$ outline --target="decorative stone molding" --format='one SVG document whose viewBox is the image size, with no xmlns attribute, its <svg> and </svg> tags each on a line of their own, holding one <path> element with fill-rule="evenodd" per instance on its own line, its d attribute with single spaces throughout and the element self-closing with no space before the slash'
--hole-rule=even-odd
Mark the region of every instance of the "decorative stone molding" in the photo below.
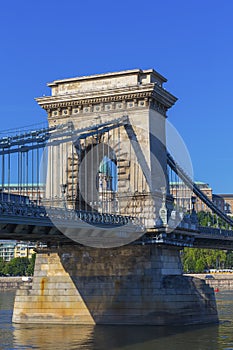
<svg viewBox="0 0 233 350">
<path fill-rule="evenodd" d="M 103 111 L 107 112 L 115 110 L 129 110 L 141 108 L 148 108 L 148 107 L 157 111 L 166 117 L 166 112 L 168 108 L 165 104 L 155 99 L 151 94 L 147 94 L 139 95 L 137 99 L 132 100 L 129 96 L 121 96 L 119 99 L 115 96 L 108 99 L 104 98 L 103 100 L 98 99 L 71 101 L 73 102 L 67 102 L 46 104 L 42 106 L 47 112 L 49 118 L 67 117 L 72 115 L 76 115 L 82 113 L 99 113 Z M 140 97 L 144 97 L 143 99 Z"/>
<path fill-rule="evenodd" d="M 122 109 L 123 110 L 138 108 L 151 108 L 156 110 L 160 113 L 165 116 L 167 110 L 178 100 L 174 96 L 165 90 L 161 85 L 167 80 L 154 70 L 132 70 L 130 71 L 116 72 L 87 77 L 80 77 L 58 81 L 48 84 L 52 89 L 52 96 L 41 97 L 36 99 L 40 106 L 48 112 L 48 118 L 60 116 L 76 115 L 80 113 L 93 113 L 105 112 Z M 62 113 L 55 114 L 58 109 L 62 109 Z"/>
</svg>

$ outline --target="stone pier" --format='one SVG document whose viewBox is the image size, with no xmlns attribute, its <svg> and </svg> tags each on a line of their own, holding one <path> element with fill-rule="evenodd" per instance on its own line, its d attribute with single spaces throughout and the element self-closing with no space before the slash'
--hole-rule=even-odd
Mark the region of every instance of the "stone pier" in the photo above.
<svg viewBox="0 0 233 350">
<path fill-rule="evenodd" d="M 24 283 L 17 292 L 14 305 L 13 322 L 18 323 L 47 323 L 70 324 L 126 324 L 149 325 L 187 324 L 218 322 L 214 291 L 202 280 L 191 277 L 183 276 L 179 250 L 177 248 L 161 247 L 150 245 L 141 246 L 137 245 L 126 246 L 110 249 L 99 249 L 77 246 L 66 246 L 56 249 L 46 249 L 38 251 L 37 255 L 33 282 L 30 284 Z"/>
</svg>

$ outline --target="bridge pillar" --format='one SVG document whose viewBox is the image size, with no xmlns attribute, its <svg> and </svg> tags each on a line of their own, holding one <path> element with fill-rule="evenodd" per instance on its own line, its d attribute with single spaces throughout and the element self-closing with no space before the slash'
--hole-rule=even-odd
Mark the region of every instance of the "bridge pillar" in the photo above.
<svg viewBox="0 0 233 350">
<path fill-rule="evenodd" d="M 48 149 L 48 157 L 46 187 L 47 204 L 54 206 L 59 204 L 76 209 L 93 209 L 101 212 L 106 211 L 105 205 L 114 197 L 116 203 L 112 207 L 118 214 L 136 216 L 142 219 L 147 227 L 155 227 L 160 219 L 159 211 L 162 203 L 162 187 L 166 190 L 169 205 L 171 200 L 167 174 L 166 125 L 167 112 L 178 99 L 162 87 L 167 79 L 152 69 L 144 70 L 136 69 L 132 70 L 58 80 L 48 84 L 51 89 L 51 96 L 44 96 L 36 99 L 39 104 L 48 114 L 48 122 L 51 127 L 71 123 L 74 130 L 85 129 L 112 122 L 117 125 L 117 120 L 127 116 L 128 122 L 114 130 L 106 126 L 105 131 L 99 132 L 98 136 L 88 133 L 80 139 L 76 136 L 75 147 L 72 142 L 60 149 L 55 145 Z M 104 187 L 100 172 L 101 164 L 107 154 L 111 154 L 117 167 L 117 173 L 115 177 L 117 184 L 114 189 L 105 185 L 108 190 L 104 196 Z M 88 167 L 88 159 L 92 165 L 92 167 Z M 105 151 L 100 146 L 106 145 Z M 61 188 L 65 189 L 62 196 Z M 95 162 L 95 167 L 93 167 L 93 158 Z"/>
<path fill-rule="evenodd" d="M 49 126 L 66 125 L 67 121 L 77 133 L 74 140 L 66 145 L 53 143 L 48 148 L 45 159 L 46 187 L 46 199 L 50 205 L 59 205 L 77 210 L 90 210 L 107 213 L 112 210 L 104 208 L 106 200 L 103 193 L 112 192 L 108 198 L 112 202 L 117 199 L 114 213 L 142 218 L 146 228 L 153 228 L 166 223 L 166 201 L 171 204 L 167 171 L 166 122 L 167 112 L 177 99 L 162 87 L 167 80 L 154 70 L 134 70 L 60 80 L 49 83 L 52 95 L 36 98 L 39 105 L 48 112 Z M 108 249 L 91 248 L 73 244 L 57 248 L 38 251 L 33 281 L 31 285 L 25 285 L 17 292 L 14 306 L 13 321 L 21 323 L 104 324 L 141 324 L 156 325 L 213 322 L 218 320 L 213 290 L 201 280 L 182 276 L 182 270 L 179 249 L 171 246 L 145 245 L 131 245 Z M 115 176 L 104 169 L 107 154 L 117 169 Z M 122 118 L 127 116 L 128 122 L 121 124 Z M 115 179 L 117 186 L 113 185 L 109 178 Z"/>
<path fill-rule="evenodd" d="M 29 285 L 25 284 L 17 292 L 14 305 L 13 322 L 18 323 L 50 323 L 73 324 L 139 324 L 156 325 L 198 323 L 217 322 L 217 314 L 214 294 L 212 289 L 201 280 L 196 278 L 182 276 L 182 270 L 179 251 L 177 248 L 160 247 L 153 245 L 133 245 L 109 249 L 96 249 L 75 245 L 77 246 L 66 246 L 56 249 L 46 249 L 38 251 L 37 255 L 33 282 Z"/>
</svg>

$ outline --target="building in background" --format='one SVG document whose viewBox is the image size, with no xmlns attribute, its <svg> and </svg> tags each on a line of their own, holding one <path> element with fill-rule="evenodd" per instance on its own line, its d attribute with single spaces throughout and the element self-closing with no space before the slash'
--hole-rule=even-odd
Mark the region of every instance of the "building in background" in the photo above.
<svg viewBox="0 0 233 350">
<path fill-rule="evenodd" d="M 225 205 L 224 209 L 225 211 L 228 215 L 233 216 L 233 194 L 220 194 L 217 196 L 221 197 L 224 201 Z"/>
<path fill-rule="evenodd" d="M 7 196 L 14 195 L 19 198 L 20 196 L 23 200 L 25 198 L 29 200 L 30 202 L 33 201 L 37 201 L 39 202 L 44 198 L 45 194 L 45 186 L 46 185 L 38 183 L 40 184 L 20 184 L 22 185 L 16 184 L 5 184 L 4 186 L 0 186 L 0 200 L 1 198 L 1 192 L 2 194 L 3 200 L 7 200 Z M 14 201 L 14 198 L 9 198 L 10 201 Z M 22 201 L 25 202 L 25 200 Z"/>
<path fill-rule="evenodd" d="M 181 207 L 186 209 L 187 212 L 191 210 L 192 206 L 192 202 L 191 200 L 192 196 L 196 197 L 195 208 L 197 212 L 203 211 L 207 212 L 211 212 L 211 209 L 194 194 L 192 190 L 191 190 L 182 182 L 170 182 L 170 192 L 176 199 L 176 204 Z M 233 215 L 233 194 L 214 194 L 212 188 L 207 183 L 201 182 L 194 182 L 199 188 L 208 198 L 211 201 L 217 206 L 217 208 L 224 212 L 228 215 Z"/>
<path fill-rule="evenodd" d="M 192 210 L 192 197 L 196 197 L 196 198 L 195 208 L 197 212 L 204 211 L 212 211 L 207 207 L 208 206 L 204 203 L 197 197 L 195 195 L 192 190 L 187 187 L 183 182 L 171 182 L 170 185 L 170 192 L 176 200 L 176 204 L 181 207 L 184 208 L 187 212 Z M 213 193 L 212 195 L 212 189 L 207 183 L 201 182 L 195 182 L 195 183 L 207 197 L 211 200 L 212 200 Z"/>
<path fill-rule="evenodd" d="M 14 249 L 14 256 L 15 258 L 20 257 L 25 257 L 30 259 L 35 252 L 35 244 L 33 244 L 29 242 L 17 242 Z"/>
<path fill-rule="evenodd" d="M 34 243 L 30 242 L 16 241 L 0 240 L 0 258 L 7 262 L 14 258 L 20 258 L 24 257 L 30 259 L 35 252 L 36 247 L 46 247 L 46 245 L 41 243 Z"/>
<path fill-rule="evenodd" d="M 215 194 L 213 194 L 212 197 L 213 202 L 218 208 L 219 209 L 224 212 L 227 213 L 226 208 L 226 204 L 224 199 L 221 195 Z"/>
<path fill-rule="evenodd" d="M 12 259 L 14 258 L 14 250 L 16 245 L 16 241 L 0 241 L 0 259 L 1 257 L 4 261 L 8 262 Z"/>
<path fill-rule="evenodd" d="M 195 182 L 195 183 L 198 187 L 208 198 L 211 202 L 213 199 L 213 193 L 212 189 L 209 185 L 209 184 L 202 182 Z M 196 203 L 195 208 L 197 212 L 203 211 L 210 212 L 211 212 L 211 209 L 204 203 L 203 203 L 199 197 L 196 197 Z M 195 196 L 195 194 L 192 195 Z"/>
</svg>

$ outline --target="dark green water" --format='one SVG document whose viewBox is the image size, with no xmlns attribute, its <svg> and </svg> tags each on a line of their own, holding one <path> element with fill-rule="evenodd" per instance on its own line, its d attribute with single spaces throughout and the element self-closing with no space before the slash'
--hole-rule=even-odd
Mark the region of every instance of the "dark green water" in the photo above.
<svg viewBox="0 0 233 350">
<path fill-rule="evenodd" d="M 14 296 L 14 292 L 0 292 L 0 349 L 41 349 L 45 350 L 54 349 L 70 350 L 74 349 L 85 350 L 107 350 L 111 349 L 126 350 L 207 350 L 223 349 L 228 350 L 233 349 L 233 292 L 216 293 L 220 321 L 220 325 L 202 326 L 170 327 L 134 326 L 84 326 L 38 325 L 13 325 L 11 321 Z"/>
</svg>

